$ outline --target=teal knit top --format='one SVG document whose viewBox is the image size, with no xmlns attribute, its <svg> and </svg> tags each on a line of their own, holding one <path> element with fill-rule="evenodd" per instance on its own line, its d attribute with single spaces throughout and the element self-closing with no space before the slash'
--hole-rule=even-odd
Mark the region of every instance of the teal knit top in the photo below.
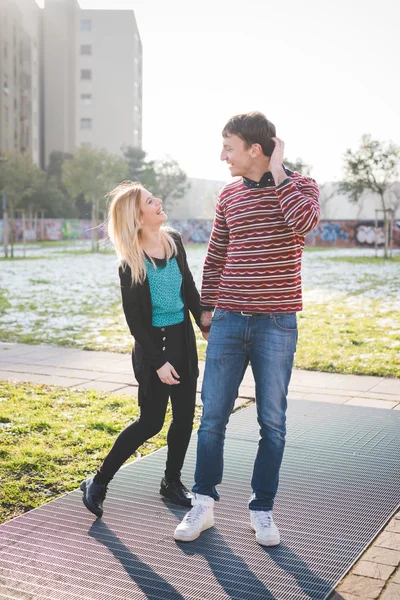
<svg viewBox="0 0 400 600">
<path fill-rule="evenodd" d="M 165 259 L 154 259 L 156 268 L 147 257 L 145 257 L 146 268 L 150 289 L 152 304 L 152 325 L 156 327 L 164 327 L 180 323 L 184 321 L 184 306 L 181 289 L 182 283 L 182 275 L 175 257 L 168 261 Z"/>
</svg>

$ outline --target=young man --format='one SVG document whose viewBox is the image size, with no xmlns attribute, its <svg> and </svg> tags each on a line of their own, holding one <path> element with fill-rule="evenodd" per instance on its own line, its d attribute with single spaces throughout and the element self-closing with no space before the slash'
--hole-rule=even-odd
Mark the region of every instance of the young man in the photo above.
<svg viewBox="0 0 400 600">
<path fill-rule="evenodd" d="M 216 487 L 222 480 L 225 430 L 246 369 L 250 361 L 256 385 L 256 401 L 260 438 L 251 482 L 253 493 L 249 501 L 250 521 L 258 543 L 267 546 L 277 545 L 280 541 L 279 531 L 271 516 L 285 443 L 287 395 L 297 340 L 296 313 L 302 310 L 301 275 L 301 260 L 305 237 L 317 224 L 319 217 L 319 191 L 315 180 L 290 171 L 283 166 L 284 144 L 276 135 L 275 126 L 261 113 L 253 112 L 232 117 L 223 129 L 223 148 L 220 159 L 227 163 L 232 176 L 239 177 L 223 188 L 218 199 L 214 224 L 204 266 L 201 300 L 203 326 L 211 323 L 202 391 L 203 414 L 198 434 L 197 460 L 192 508 L 175 530 L 175 540 L 192 541 L 214 524 L 214 501 L 220 499 Z"/>
</svg>

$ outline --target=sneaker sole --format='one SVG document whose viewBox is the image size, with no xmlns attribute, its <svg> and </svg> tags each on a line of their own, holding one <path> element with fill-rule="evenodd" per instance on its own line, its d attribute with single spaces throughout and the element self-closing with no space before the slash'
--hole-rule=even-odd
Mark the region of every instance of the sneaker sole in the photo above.
<svg viewBox="0 0 400 600">
<path fill-rule="evenodd" d="M 80 485 L 80 489 L 83 493 L 82 499 L 83 503 L 88 510 L 98 518 L 101 518 L 103 513 L 99 514 L 99 513 L 93 511 L 92 509 L 88 504 L 86 500 L 85 494 L 86 490 L 86 481 L 82 481 Z"/>
<path fill-rule="evenodd" d="M 271 547 L 276 546 L 280 544 L 280 536 L 276 538 L 271 538 L 270 540 L 263 542 L 265 541 L 261 541 L 257 535 L 256 533 L 256 540 L 258 544 L 262 546 Z M 253 526 L 252 525 L 250 526 L 253 532 L 255 532 L 255 530 Z"/>
<path fill-rule="evenodd" d="M 193 541 L 197 539 L 198 539 L 202 532 L 214 526 L 214 519 L 210 522 L 206 524 L 202 527 L 200 531 L 198 531 L 190 536 L 185 536 L 175 531 L 174 534 L 174 538 L 176 541 L 189 542 Z"/>
</svg>

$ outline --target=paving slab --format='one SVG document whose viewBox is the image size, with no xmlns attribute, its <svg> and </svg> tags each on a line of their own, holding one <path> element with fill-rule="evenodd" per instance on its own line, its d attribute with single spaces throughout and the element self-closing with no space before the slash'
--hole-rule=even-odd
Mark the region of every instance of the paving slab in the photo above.
<svg viewBox="0 0 400 600">
<path fill-rule="evenodd" d="M 326 373 L 309 371 L 301 371 L 294 369 L 292 377 L 291 384 L 303 385 L 321 388 L 327 388 L 334 389 L 367 391 L 376 386 L 383 381 L 382 377 L 350 375 Z"/>
<path fill-rule="evenodd" d="M 397 572 L 391 581 L 391 583 L 393 583 L 400 584 L 400 571 L 397 571 Z"/>
<path fill-rule="evenodd" d="M 384 408 L 391 409 L 397 406 L 399 402 L 392 402 L 385 400 L 378 400 L 367 398 L 355 397 L 345 402 L 347 404 L 357 406 L 369 407 L 374 408 Z"/>
<path fill-rule="evenodd" d="M 388 525 L 386 529 L 388 530 L 386 531 L 391 531 L 396 533 L 400 533 L 400 519 L 396 518 L 394 518 Z"/>
<path fill-rule="evenodd" d="M 374 545 L 364 554 L 363 559 L 369 561 L 392 566 L 397 567 L 400 563 L 400 551 L 392 550 L 384 548 L 380 548 Z"/>
<path fill-rule="evenodd" d="M 355 390 L 353 391 L 337 389 L 321 388 L 315 387 L 294 385 L 290 384 L 289 387 L 289 391 L 293 391 L 303 393 L 317 393 L 325 395 L 341 395 L 349 397 L 358 397 L 376 399 L 380 399 L 397 402 L 400 402 L 400 395 L 395 394 L 377 393 L 370 391 L 364 392 L 360 390 Z"/>
<path fill-rule="evenodd" d="M 384 531 L 379 537 L 376 542 L 376 546 L 390 549 L 400 551 L 400 534 L 392 532 Z"/>
<path fill-rule="evenodd" d="M 0 361 L 0 370 L 3 370 L 18 373 L 36 373 L 49 374 L 50 370 L 47 368 L 40 365 L 25 363 L 18 362 L 16 363 L 12 362 Z M 52 374 L 54 374 L 52 368 L 51 370 Z"/>
<path fill-rule="evenodd" d="M 98 381 L 114 383 L 122 383 L 128 385 L 138 385 L 132 371 L 130 374 L 122 373 L 109 373 L 105 372 L 100 374 L 97 376 L 93 377 L 93 380 Z"/>
<path fill-rule="evenodd" d="M 379 597 L 380 593 L 385 585 L 385 581 L 357 575 L 349 575 L 337 589 L 338 593 L 348 593 L 365 598 L 373 600 L 377 599 Z"/>
<path fill-rule="evenodd" d="M 321 402 L 326 402 L 340 404 L 344 404 L 346 401 L 351 399 L 351 396 L 344 396 L 331 394 L 311 393 L 307 393 L 303 395 L 303 399 L 312 401 Z"/>
<path fill-rule="evenodd" d="M 32 352 L 33 346 L 28 344 L 20 344 L 8 343 L 0 342 L 0 356 L 9 356 L 16 355 L 21 356 L 25 353 Z"/>
<path fill-rule="evenodd" d="M 400 395 L 400 379 L 384 379 L 372 388 L 370 391 L 378 393 L 396 394 Z"/>
<path fill-rule="evenodd" d="M 360 575 L 376 579 L 385 580 L 385 581 L 389 579 L 396 567 L 387 565 L 383 565 L 379 563 L 372 562 L 365 560 L 361 560 L 354 569 L 353 574 Z"/>
<path fill-rule="evenodd" d="M 368 600 L 352 594 L 343 593 L 340 593 L 336 592 L 334 595 L 329 598 L 329 600 Z"/>
<path fill-rule="evenodd" d="M 23 382 L 28 382 L 32 383 L 65 387 L 69 388 L 87 382 L 87 380 L 70 377 L 60 377 L 49 375 L 41 374 L 10 372 L 1 370 L 0 373 L 0 380 Z"/>
<path fill-rule="evenodd" d="M 384 591 L 381 597 L 380 596 L 380 600 L 400 600 L 400 585 L 391 583 L 389 583 L 389 584 Z"/>
</svg>

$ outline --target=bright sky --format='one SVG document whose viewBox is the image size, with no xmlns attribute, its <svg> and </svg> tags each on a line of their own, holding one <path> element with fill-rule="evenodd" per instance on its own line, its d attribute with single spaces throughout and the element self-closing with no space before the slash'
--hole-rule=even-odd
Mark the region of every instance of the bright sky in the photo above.
<svg viewBox="0 0 400 600">
<path fill-rule="evenodd" d="M 221 130 L 228 118 L 236 113 L 259 109 L 277 126 L 277 135 L 286 141 L 286 156 L 292 160 L 299 157 L 312 166 L 312 174 L 320 183 L 339 179 L 342 173 L 343 153 L 349 147 L 356 148 L 363 133 L 370 133 L 378 139 L 391 140 L 400 145 L 400 92 L 398 30 L 400 19 L 400 2 L 396 0 L 285 0 L 201 0 L 80 0 L 81 8 L 131 8 L 135 10 L 143 45 L 144 61 L 143 146 L 153 158 L 169 154 L 178 160 L 189 176 L 225 180 L 229 171 L 219 160 Z"/>
</svg>

